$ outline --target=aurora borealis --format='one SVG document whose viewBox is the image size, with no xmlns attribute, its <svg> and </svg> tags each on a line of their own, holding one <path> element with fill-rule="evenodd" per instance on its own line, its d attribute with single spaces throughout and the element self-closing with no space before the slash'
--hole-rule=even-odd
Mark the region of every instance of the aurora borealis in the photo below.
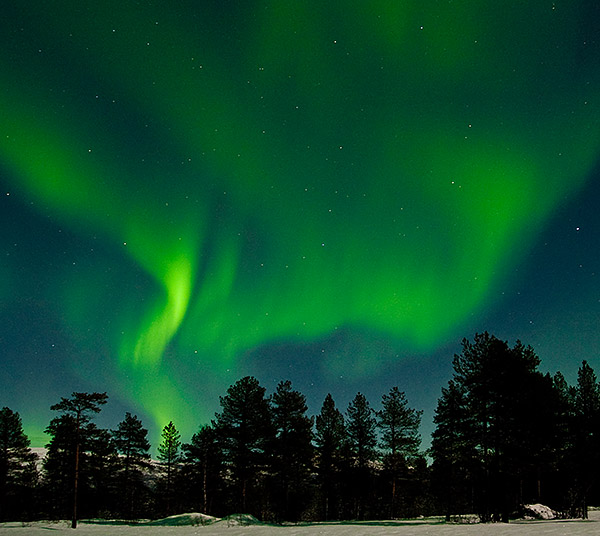
<svg viewBox="0 0 600 536">
<path fill-rule="evenodd" d="M 481 2 L 477 1 L 269 2 L 107 2 L 8 2 L 1 21 L 0 74 L 0 223 L 0 362 L 5 363 L 0 403 L 20 412 L 27 429 L 39 430 L 47 423 L 47 406 L 74 390 L 107 390 L 113 404 L 139 414 L 155 429 L 173 420 L 186 436 L 211 418 L 226 387 L 245 374 L 254 374 L 268 387 L 288 377 L 319 404 L 327 392 L 339 393 L 339 405 L 357 390 L 385 393 L 392 384 L 407 392 L 413 404 L 432 408 L 459 340 L 480 329 L 533 345 L 545 365 L 569 370 L 585 359 L 600 366 L 598 327 L 600 291 L 596 278 L 600 226 L 594 216 L 600 149 L 600 50 L 597 38 L 600 10 L 592 1 Z"/>
</svg>

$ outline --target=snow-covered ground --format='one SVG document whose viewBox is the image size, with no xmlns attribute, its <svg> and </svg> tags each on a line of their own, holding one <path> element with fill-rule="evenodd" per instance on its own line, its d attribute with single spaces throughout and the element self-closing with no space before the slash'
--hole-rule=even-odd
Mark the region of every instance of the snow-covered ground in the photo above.
<svg viewBox="0 0 600 536">
<path fill-rule="evenodd" d="M 579 520 L 514 521 L 508 524 L 446 524 L 435 518 L 400 521 L 380 521 L 348 523 L 318 523 L 298 525 L 272 526 L 259 524 L 241 525 L 234 519 L 224 519 L 208 525 L 201 525 L 200 514 L 186 514 L 149 525 L 131 526 L 98 521 L 94 523 L 81 522 L 75 532 L 67 522 L 50 523 L 45 521 L 28 524 L 14 523 L 0 524 L 0 535 L 23 536 L 49 534 L 47 532 L 76 534 L 80 536 L 100 536 L 107 535 L 128 536 L 188 536 L 192 535 L 209 536 L 315 536 L 319 535 L 336 536 L 385 536 L 390 535 L 409 536 L 588 536 L 600 534 L 600 511 L 595 510 L 590 512 L 590 520 Z"/>
</svg>

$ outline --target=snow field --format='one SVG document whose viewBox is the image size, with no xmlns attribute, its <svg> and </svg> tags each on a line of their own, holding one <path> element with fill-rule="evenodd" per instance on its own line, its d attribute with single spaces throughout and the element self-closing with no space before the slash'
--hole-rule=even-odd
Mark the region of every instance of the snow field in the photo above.
<svg viewBox="0 0 600 536">
<path fill-rule="evenodd" d="M 437 517 L 419 520 L 389 521 L 315 523 L 298 525 L 274 526 L 261 524 L 241 526 L 234 521 L 222 520 L 209 525 L 182 525 L 187 516 L 189 523 L 200 522 L 199 514 L 190 514 L 179 516 L 172 520 L 172 525 L 166 519 L 153 525 L 142 525 L 132 526 L 101 522 L 92 523 L 80 522 L 75 532 L 70 527 L 70 523 L 65 521 L 61 522 L 8 523 L 0 524 L 0 535 L 14 536 L 47 535 L 51 531 L 56 534 L 67 533 L 77 536 L 102 536 L 106 535 L 127 536 L 189 536 L 193 535 L 206 536 L 316 536 L 320 535 L 335 536 L 510 536 L 595 536 L 600 534 L 600 511 L 591 511 L 589 520 L 514 521 L 508 524 L 444 524 Z"/>
</svg>

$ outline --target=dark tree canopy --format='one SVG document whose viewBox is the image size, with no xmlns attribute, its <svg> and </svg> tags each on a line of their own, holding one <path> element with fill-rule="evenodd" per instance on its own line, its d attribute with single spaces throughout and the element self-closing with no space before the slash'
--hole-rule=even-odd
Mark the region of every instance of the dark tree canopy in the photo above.
<svg viewBox="0 0 600 536">
<path fill-rule="evenodd" d="M 106 404 L 108 397 L 106 393 L 91 393 L 73 392 L 70 399 L 63 397 L 59 403 L 52 405 L 50 409 L 64 415 L 69 415 L 73 417 L 79 425 L 83 425 L 91 419 L 92 414 L 99 413 L 102 405 Z"/>
<path fill-rule="evenodd" d="M 440 505 L 444 510 L 448 522 L 455 512 L 474 511 L 474 505 L 470 491 L 473 480 L 473 460 L 477 459 L 477 454 L 472 426 L 465 389 L 454 380 L 450 380 L 447 387 L 442 388 L 442 395 L 438 401 L 434 417 L 434 423 L 436 427 L 432 435 L 432 441 L 430 453 L 434 461 L 432 468 L 434 487 L 434 491 L 440 498 Z"/>
<path fill-rule="evenodd" d="M 315 442 L 322 457 L 332 459 L 335 455 L 335 453 L 340 451 L 345 437 L 346 430 L 343 414 L 337 409 L 331 394 L 327 394 L 322 406 L 320 413 L 316 416 L 316 425 Z"/>
<path fill-rule="evenodd" d="M 119 423 L 116 429 L 112 431 L 112 441 L 116 451 L 119 455 L 117 469 L 117 485 L 122 499 L 120 506 L 122 516 L 131 519 L 135 518 L 134 513 L 142 510 L 144 502 L 148 501 L 149 490 L 145 482 L 145 473 L 149 472 L 150 463 L 150 444 L 147 438 L 148 432 L 143 426 L 141 421 L 138 417 L 127 412 L 123 421 Z"/>
<path fill-rule="evenodd" d="M 184 444 L 183 448 L 185 455 L 185 465 L 184 470 L 188 476 L 183 483 L 186 496 L 191 503 L 189 509 L 197 509 L 206 514 L 213 515 L 213 505 L 220 496 L 223 465 L 222 456 L 217 434 L 214 428 L 208 424 L 200 427 L 199 431 L 193 435 L 189 444 Z"/>
<path fill-rule="evenodd" d="M 112 433 L 112 439 L 115 445 L 117 452 L 123 456 L 126 463 L 136 463 L 143 460 L 148 460 L 150 456 L 149 454 L 150 444 L 147 438 L 148 432 L 143 426 L 141 421 L 136 415 L 126 412 L 125 418 Z"/>
<path fill-rule="evenodd" d="M 46 431 L 52 438 L 48 446 L 48 454 L 45 461 L 46 471 L 52 476 L 48 480 L 49 487 L 60 493 L 65 493 L 71 485 L 72 505 L 72 527 L 76 528 L 77 524 L 80 489 L 80 483 L 82 483 L 83 492 L 92 495 L 94 485 L 98 486 L 107 473 L 101 468 L 97 469 L 100 462 L 95 454 L 95 449 L 102 448 L 102 443 L 106 438 L 104 432 L 96 427 L 91 421 L 93 415 L 99 413 L 102 405 L 106 404 L 108 398 L 106 393 L 95 393 L 73 392 L 70 398 L 61 398 L 60 402 L 51 406 L 51 410 L 59 412 L 59 416 L 52 420 Z M 80 480 L 80 473 L 87 478 Z M 65 506 L 59 506 L 60 511 Z"/>
<path fill-rule="evenodd" d="M 486 333 L 476 334 L 473 342 L 464 339 L 462 352 L 454 357 L 454 377 L 443 394 L 436 413 L 437 428 L 433 436 L 432 452 L 438 477 L 444 475 L 456 485 L 458 479 L 467 477 L 472 495 L 476 500 L 473 506 L 479 513 L 482 520 L 508 520 L 509 513 L 516 510 L 527 497 L 532 502 L 539 502 L 541 466 L 549 463 L 554 453 L 551 435 L 556 422 L 554 409 L 555 394 L 552 379 L 538 372 L 540 360 L 531 347 L 526 347 L 518 341 L 512 349 L 506 342 Z"/>
<path fill-rule="evenodd" d="M 388 394 L 384 394 L 382 398 L 382 410 L 377 413 L 378 420 L 377 424 L 381 432 L 380 446 L 383 450 L 384 458 L 384 465 L 391 475 L 390 518 L 396 518 L 396 507 L 398 492 L 398 482 L 401 477 L 408 480 L 408 462 L 410 457 L 417 456 L 421 441 L 419 430 L 422 412 L 409 407 L 405 393 L 400 391 L 398 387 L 393 387 Z"/>
<path fill-rule="evenodd" d="M 214 426 L 219 437 L 225 463 L 232 475 L 233 497 L 235 511 L 246 511 L 250 501 L 260 496 L 257 488 L 261 484 L 260 473 L 269 465 L 268 453 L 274 437 L 271 407 L 268 399 L 265 395 L 265 390 L 254 377 L 246 376 L 238 381 L 228 389 L 227 394 L 219 399 L 223 410 L 215 416 Z"/>
<path fill-rule="evenodd" d="M 346 434 L 346 429 L 343 414 L 337 409 L 331 394 L 327 394 L 320 411 L 315 420 L 315 441 L 317 456 L 316 465 L 320 491 L 320 508 L 322 517 L 326 520 L 340 517 L 340 474 L 342 467 Z"/>
<path fill-rule="evenodd" d="M 355 465 L 360 468 L 366 468 L 374 458 L 377 443 L 376 428 L 377 423 L 374 412 L 366 398 L 363 394 L 358 393 L 349 405 L 347 412 L 347 426 L 348 440 L 354 459 Z"/>
<path fill-rule="evenodd" d="M 272 397 L 272 409 L 275 438 L 273 444 L 272 479 L 271 490 L 277 518 L 294 521 L 298 521 L 304 509 L 309 506 L 307 501 L 310 475 L 312 470 L 313 454 L 312 437 L 313 420 L 306 415 L 307 410 L 306 399 L 300 392 L 293 390 L 290 381 L 281 381 Z"/>
<path fill-rule="evenodd" d="M 588 506 L 591 494 L 600 475 L 598 464 L 600 460 L 600 387 L 595 372 L 585 359 L 578 371 L 577 382 L 574 392 L 573 425 L 573 466 L 575 481 L 573 488 L 576 496 L 572 514 L 579 515 L 584 518 L 588 518 Z"/>
<path fill-rule="evenodd" d="M 347 442 L 353 470 L 347 473 L 349 479 L 346 483 L 348 489 L 351 493 L 352 509 L 357 519 L 363 519 L 369 515 L 366 509 L 366 505 L 372 502 L 371 498 L 373 491 L 372 466 L 377 454 L 376 450 L 377 442 L 375 413 L 364 395 L 359 392 L 349 405 L 347 412 Z"/>
<path fill-rule="evenodd" d="M 236 512 L 249 513 L 266 522 L 381 519 L 445 514 L 448 520 L 465 513 L 477 513 L 482 521 L 506 521 L 527 503 L 545 503 L 566 517 L 587 517 L 588 505 L 600 502 L 600 386 L 592 366 L 583 360 L 574 385 L 569 385 L 562 373 L 540 373 L 540 360 L 532 348 L 517 341 L 514 346 L 485 332 L 462 342 L 462 351 L 454 356 L 452 377 L 442 389 L 435 412 L 429 464 L 421 451 L 419 430 L 422 412 L 410 407 L 405 393 L 395 386 L 383 395 L 376 412 L 362 393 L 357 393 L 343 416 L 328 393 L 316 418 L 309 417 L 305 396 L 283 380 L 270 396 L 252 375 L 240 379 L 220 398 L 221 408 L 210 425 L 202 425 L 186 445 L 172 421 L 163 428 L 156 452 L 158 463 L 151 461 L 148 433 L 137 416 L 128 413 L 112 432 L 98 427 L 93 419 L 108 399 L 105 393 L 74 393 L 51 407 L 58 413 L 45 428 L 50 437 L 40 477 L 18 414 L 7 408 L 0 409 L 0 519 L 64 519 L 72 513 L 72 526 L 76 526 L 78 516 L 136 519 L 198 511 L 221 517 Z"/>
<path fill-rule="evenodd" d="M 398 387 L 393 387 L 388 394 L 384 394 L 382 398 L 383 409 L 377 413 L 378 419 L 378 426 L 381 431 L 380 447 L 391 456 L 401 456 L 405 458 L 416 455 L 419 449 L 421 440 L 419 430 L 422 412 L 409 407 L 405 393 L 400 391 Z"/>
<path fill-rule="evenodd" d="M 0 520 L 14 518 L 27 512 L 27 502 L 37 481 L 37 472 L 35 464 L 36 457 L 29 448 L 30 442 L 23 430 L 20 415 L 5 406 L 0 411 Z"/>
</svg>

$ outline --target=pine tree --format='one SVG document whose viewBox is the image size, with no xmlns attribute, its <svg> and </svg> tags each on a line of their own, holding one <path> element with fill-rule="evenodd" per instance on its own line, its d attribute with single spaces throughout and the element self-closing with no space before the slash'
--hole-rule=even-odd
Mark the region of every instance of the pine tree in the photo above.
<svg viewBox="0 0 600 536">
<path fill-rule="evenodd" d="M 111 497 L 104 495 L 112 491 L 113 462 L 114 458 L 107 431 L 100 429 L 91 421 L 80 427 L 79 434 L 79 459 L 77 512 L 86 517 L 94 517 L 111 504 Z M 75 477 L 76 429 L 76 420 L 70 415 L 62 415 L 51 420 L 45 431 L 52 437 L 46 446 L 48 450 L 43 462 L 44 471 L 43 488 L 43 496 L 49 500 L 47 506 L 48 512 L 53 518 L 64 519 L 73 511 L 73 485 Z"/>
<path fill-rule="evenodd" d="M 447 522 L 453 514 L 474 511 L 473 498 L 474 475 L 478 468 L 473 465 L 477 457 L 475 436 L 471 429 L 472 421 L 468 406 L 465 389 L 452 379 L 446 388 L 442 388 L 442 395 L 438 402 L 434 417 L 435 429 L 432 434 L 432 442 L 430 452 L 433 459 L 432 472 L 433 488 L 439 502 L 444 509 Z"/>
<path fill-rule="evenodd" d="M 221 487 L 222 458 L 216 431 L 211 425 L 204 425 L 192 436 L 191 443 L 182 445 L 185 453 L 185 463 L 184 467 L 185 473 L 184 485 L 188 487 L 186 494 L 191 507 L 196 508 L 200 502 L 200 511 L 206 514 L 212 515 L 214 505 Z"/>
<path fill-rule="evenodd" d="M 75 477 L 75 445 L 76 427 L 74 418 L 69 415 L 62 415 L 51 420 L 44 432 L 50 436 L 50 441 L 46 444 L 47 452 L 43 462 L 44 473 L 43 486 L 43 496 L 48 502 L 44 507 L 52 519 L 64 519 L 72 513 L 73 503 L 73 484 Z M 87 425 L 83 428 L 87 433 Z M 81 464 L 85 467 L 85 463 Z"/>
<path fill-rule="evenodd" d="M 355 504 L 354 509 L 356 519 L 363 519 L 366 514 L 366 500 L 372 490 L 372 475 L 371 464 L 375 460 L 377 443 L 375 414 L 364 395 L 358 393 L 349 405 L 347 412 L 347 434 L 349 447 L 353 457 L 353 496 Z"/>
<path fill-rule="evenodd" d="M 375 456 L 377 442 L 376 435 L 376 421 L 375 414 L 365 396 L 360 393 L 358 393 L 349 405 L 347 412 L 347 428 L 348 438 L 354 455 L 355 465 L 360 468 L 364 468 L 368 466 Z"/>
<path fill-rule="evenodd" d="M 112 433 L 112 441 L 119 456 L 119 468 L 117 477 L 119 493 L 122 498 L 120 511 L 126 518 L 133 519 L 134 513 L 138 511 L 143 501 L 147 501 L 147 487 L 144 482 L 144 473 L 148 471 L 150 466 L 150 456 L 149 452 L 150 444 L 147 438 L 148 432 L 143 426 L 141 421 L 138 417 L 127 412 L 124 419 Z"/>
<path fill-rule="evenodd" d="M 216 415 L 213 425 L 217 432 L 222 450 L 224 461 L 231 476 L 233 508 L 238 511 L 254 513 L 262 516 L 263 509 L 260 502 L 264 499 L 264 491 L 259 489 L 260 477 L 269 464 L 269 451 L 274 435 L 271 410 L 269 401 L 265 396 L 265 390 L 254 377 L 247 376 L 239 380 L 228 389 L 226 396 L 220 397 L 222 411 Z M 260 504 L 251 504 L 251 497 Z"/>
<path fill-rule="evenodd" d="M 85 454 L 85 464 L 84 471 L 80 472 L 80 482 L 87 485 L 80 485 L 81 506 L 87 505 L 88 515 L 101 516 L 106 516 L 108 512 L 114 512 L 122 503 L 123 498 L 118 495 L 118 488 L 116 477 L 118 470 L 118 458 L 109 430 L 97 428 L 93 425 L 94 431 L 93 435 L 88 437 L 93 440 L 93 444 L 87 450 Z M 85 514 L 85 510 L 81 509 L 81 513 Z"/>
<path fill-rule="evenodd" d="M 29 448 L 30 442 L 23 430 L 20 415 L 7 407 L 0 409 L 0 520 L 6 520 L 24 514 L 30 505 L 32 491 L 37 479 L 37 472 L 35 464 L 37 457 Z"/>
<path fill-rule="evenodd" d="M 578 372 L 574 401 L 574 446 L 576 485 L 578 506 L 577 513 L 586 520 L 588 516 L 588 499 L 598 475 L 597 467 L 600 460 L 600 389 L 594 369 L 584 360 Z"/>
<path fill-rule="evenodd" d="M 171 510 L 174 492 L 173 485 L 178 464 L 181 460 L 181 456 L 180 447 L 181 447 L 180 434 L 171 420 L 163 429 L 161 435 L 162 440 L 157 449 L 158 453 L 157 457 L 161 461 L 165 472 L 164 481 L 164 490 L 167 516 L 171 514 Z"/>
<path fill-rule="evenodd" d="M 397 387 L 393 387 L 388 394 L 382 396 L 382 409 L 378 414 L 378 426 L 381 431 L 380 447 L 384 450 L 384 464 L 390 474 L 392 482 L 390 510 L 390 515 L 392 519 L 396 517 L 397 483 L 402 471 L 406 472 L 408 459 L 417 455 L 420 444 L 419 428 L 422 412 L 408 407 L 408 403 L 405 393 L 400 391 Z"/>
<path fill-rule="evenodd" d="M 307 407 L 305 397 L 300 392 L 292 390 L 291 381 L 281 381 L 278 386 L 272 398 L 273 420 L 276 436 L 273 445 L 273 483 L 272 490 L 278 518 L 290 521 L 298 521 L 302 512 L 308 504 L 309 491 L 309 477 L 311 472 L 313 456 L 312 437 L 313 420 L 306 415 Z"/>
<path fill-rule="evenodd" d="M 325 520 L 329 520 L 332 512 L 339 512 L 339 477 L 343 448 L 346 436 L 346 430 L 343 415 L 336 407 L 331 394 L 327 394 L 322 406 L 320 414 L 316 416 L 315 429 L 315 440 L 317 455 L 317 472 L 319 479 L 322 501 L 322 515 Z M 333 517 L 339 517 L 338 513 Z"/>
<path fill-rule="evenodd" d="M 72 528 L 77 528 L 79 480 L 82 445 L 84 441 L 90 439 L 95 428 L 89 425 L 92 415 L 101 412 L 100 406 L 105 404 L 108 398 L 106 393 L 86 393 L 74 392 L 69 400 L 63 397 L 59 403 L 54 405 L 49 409 L 60 412 L 61 416 L 51 422 L 47 430 L 51 435 L 58 430 L 57 426 L 63 425 L 63 431 L 71 429 L 72 437 L 63 439 L 72 445 L 73 463 L 72 519 L 71 524 Z M 50 450 L 53 445 L 49 445 Z"/>
<path fill-rule="evenodd" d="M 552 379 L 554 390 L 556 397 L 555 401 L 556 405 L 555 410 L 556 420 L 555 424 L 551 429 L 553 433 L 555 453 L 554 466 L 546 477 L 549 497 L 544 504 L 549 504 L 569 517 L 575 517 L 579 506 L 576 502 L 576 484 L 575 480 L 577 461 L 574 449 L 575 419 L 575 397 L 576 389 L 568 384 L 561 372 L 557 372 Z"/>
<path fill-rule="evenodd" d="M 565 440 L 563 418 L 564 407 L 559 393 L 550 374 L 543 374 L 536 372 L 526 376 L 527 380 L 516 387 L 521 391 L 517 396 L 518 402 L 512 433 L 515 440 L 510 442 L 509 452 L 511 460 L 510 469 L 515 488 L 513 504 L 540 503 L 549 504 L 553 497 L 552 482 L 557 476 L 559 460 L 564 456 Z"/>
<path fill-rule="evenodd" d="M 505 499 L 506 440 L 511 440 L 511 412 L 515 408 L 509 408 L 512 396 L 518 394 L 511 391 L 511 382 L 517 380 L 516 376 L 511 379 L 509 346 L 506 342 L 484 333 L 475 335 L 474 343 L 463 339 L 463 353 L 454 357 L 455 381 L 466 390 L 472 421 L 471 431 L 476 442 L 479 463 L 477 469 L 479 504 L 477 508 L 482 521 L 507 519 L 507 505 Z"/>
<path fill-rule="evenodd" d="M 537 500 L 541 489 L 540 476 L 551 463 L 552 449 L 547 446 L 556 415 L 548 408 L 554 408 L 555 391 L 550 376 L 545 377 L 538 371 L 539 359 L 531 347 L 526 347 L 519 342 L 511 349 L 508 343 L 486 333 L 476 334 L 473 344 L 464 338 L 462 353 L 454 357 L 454 382 L 464 395 L 465 406 L 468 410 L 465 419 L 467 436 L 462 446 L 462 459 L 472 455 L 473 463 L 469 465 L 470 477 L 474 483 L 474 495 L 479 500 L 475 506 L 483 521 L 508 521 L 509 512 L 525 501 L 525 495 Z"/>
</svg>

